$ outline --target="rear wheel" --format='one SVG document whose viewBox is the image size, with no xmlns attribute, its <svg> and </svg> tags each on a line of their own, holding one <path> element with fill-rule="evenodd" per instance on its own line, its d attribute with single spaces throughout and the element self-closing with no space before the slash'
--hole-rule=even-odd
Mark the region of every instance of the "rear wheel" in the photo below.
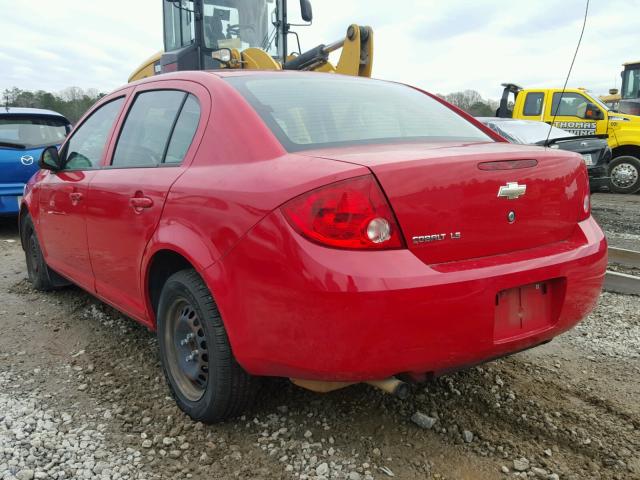
<svg viewBox="0 0 640 480">
<path fill-rule="evenodd" d="M 36 290 L 45 291 L 51 290 L 57 286 L 56 282 L 52 281 L 52 273 L 47 266 L 42 253 L 32 220 L 30 216 L 26 216 L 23 222 L 21 231 L 23 240 L 23 244 L 25 251 L 25 258 L 27 267 L 28 277 L 33 286 Z"/>
<path fill-rule="evenodd" d="M 615 158 L 609 163 L 610 184 L 610 188 L 613 192 L 620 193 L 627 193 L 631 194 L 640 191 L 640 160 L 632 156 L 623 155 Z"/>
<path fill-rule="evenodd" d="M 157 326 L 161 360 L 170 389 L 179 407 L 195 420 L 207 423 L 214 423 L 240 414 L 255 397 L 258 380 L 245 372 L 235 359 L 219 312 L 208 289 L 199 275 L 192 268 L 174 273 L 164 285 L 159 301 Z"/>
</svg>

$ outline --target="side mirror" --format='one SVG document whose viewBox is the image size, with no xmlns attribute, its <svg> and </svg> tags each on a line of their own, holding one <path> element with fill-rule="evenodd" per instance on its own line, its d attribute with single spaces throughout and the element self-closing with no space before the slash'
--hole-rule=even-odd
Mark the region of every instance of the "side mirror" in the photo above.
<svg viewBox="0 0 640 480">
<path fill-rule="evenodd" d="M 40 157 L 39 162 L 39 168 L 52 171 L 58 171 L 62 169 L 62 164 L 61 160 L 59 156 L 58 150 L 55 146 L 51 146 L 44 149 Z"/>
<path fill-rule="evenodd" d="M 584 113 L 583 118 L 590 120 L 600 120 L 604 119 L 604 115 L 602 111 L 601 111 L 599 107 L 592 103 L 587 103 Z"/>
<path fill-rule="evenodd" d="M 306 22 L 311 22 L 313 18 L 312 6 L 311 5 L 310 0 L 300 0 L 300 10 L 302 19 Z"/>
</svg>

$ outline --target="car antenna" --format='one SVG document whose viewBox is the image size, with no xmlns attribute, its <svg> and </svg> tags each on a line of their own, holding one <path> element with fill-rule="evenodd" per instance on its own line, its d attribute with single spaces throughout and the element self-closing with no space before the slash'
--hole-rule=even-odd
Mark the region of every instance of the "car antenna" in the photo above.
<svg viewBox="0 0 640 480">
<path fill-rule="evenodd" d="M 547 137 L 545 141 L 545 146 L 548 143 L 555 121 L 562 99 L 566 89 L 571 72 L 579 50 L 585 29 L 587 20 L 590 0 L 586 0 L 585 10 L 583 23 L 581 31 L 574 55 L 569 68 L 559 100 L 554 111 Z M 553 107 L 553 100 L 552 102 L 552 109 Z"/>
</svg>

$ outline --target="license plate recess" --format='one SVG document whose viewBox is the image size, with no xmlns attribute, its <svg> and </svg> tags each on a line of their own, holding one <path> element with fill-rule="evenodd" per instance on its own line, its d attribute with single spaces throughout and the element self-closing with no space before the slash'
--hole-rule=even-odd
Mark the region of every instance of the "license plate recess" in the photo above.
<svg viewBox="0 0 640 480">
<path fill-rule="evenodd" d="M 494 341 L 499 342 L 527 336 L 538 331 L 544 330 L 552 326 L 557 320 L 557 312 L 558 298 L 560 294 L 562 283 L 559 279 L 550 280 L 503 290 L 496 294 L 495 302 Z"/>
</svg>

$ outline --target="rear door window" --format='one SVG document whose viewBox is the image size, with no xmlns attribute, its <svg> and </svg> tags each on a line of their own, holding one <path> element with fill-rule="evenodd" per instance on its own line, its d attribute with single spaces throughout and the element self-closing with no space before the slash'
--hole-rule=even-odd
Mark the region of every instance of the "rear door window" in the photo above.
<svg viewBox="0 0 640 480">
<path fill-rule="evenodd" d="M 112 167 L 135 167 L 156 166 L 163 162 L 164 155 L 175 123 L 187 95 L 184 91 L 173 90 L 155 90 L 138 94 L 133 105 L 130 109 L 120 134 L 113 158 Z"/>
<path fill-rule="evenodd" d="M 177 120 L 165 155 L 164 162 L 168 164 L 177 164 L 182 162 L 186 153 L 192 142 L 198 126 L 200 118 L 200 107 L 198 101 L 195 96 L 189 95 L 184 104 Z"/>
</svg>

